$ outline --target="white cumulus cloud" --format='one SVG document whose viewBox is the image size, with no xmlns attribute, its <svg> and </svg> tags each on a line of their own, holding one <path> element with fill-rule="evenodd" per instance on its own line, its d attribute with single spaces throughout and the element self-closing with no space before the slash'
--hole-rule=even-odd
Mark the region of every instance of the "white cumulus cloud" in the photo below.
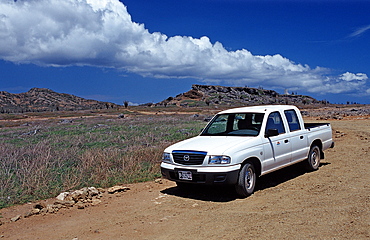
<svg viewBox="0 0 370 240">
<path fill-rule="evenodd" d="M 347 81 L 352 81 L 356 80 L 359 81 L 363 81 L 368 79 L 367 75 L 363 73 L 354 74 L 354 73 L 347 72 L 345 73 L 341 75 L 340 74 L 340 79 Z"/>
<path fill-rule="evenodd" d="M 274 55 L 258 56 L 245 49 L 234 51 L 227 51 L 220 42 L 213 42 L 205 36 L 198 39 L 188 36 L 178 36 L 170 37 L 158 32 L 150 33 L 143 24 L 133 22 L 124 4 L 117 0 L 1 0 L 0 5 L 0 58 L 15 63 L 31 63 L 44 66 L 81 66 L 86 65 L 100 67 L 108 67 L 120 69 L 146 76 L 161 78 L 194 78 L 207 82 L 220 84 L 225 83 L 236 85 L 258 85 L 274 88 L 286 88 L 311 92 L 343 93 L 361 91 L 369 78 L 363 73 L 351 73 L 347 72 L 338 76 L 332 76 L 329 69 L 320 67 L 312 68 L 307 65 L 298 64 L 278 54 Z"/>
</svg>

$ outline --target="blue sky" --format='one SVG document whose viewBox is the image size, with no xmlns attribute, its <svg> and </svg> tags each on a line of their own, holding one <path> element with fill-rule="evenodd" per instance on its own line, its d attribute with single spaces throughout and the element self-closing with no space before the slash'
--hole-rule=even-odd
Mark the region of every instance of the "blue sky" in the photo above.
<svg viewBox="0 0 370 240">
<path fill-rule="evenodd" d="M 189 90 L 192 84 L 214 84 L 226 86 L 238 86 L 261 87 L 282 93 L 286 90 L 312 96 L 320 100 L 325 99 L 333 103 L 357 102 L 370 104 L 370 10 L 370 1 L 364 0 L 341 1 L 329 0 L 177 0 L 98 0 L 0 0 L 0 90 L 15 93 L 25 92 L 33 87 L 46 88 L 87 98 L 122 104 L 125 100 L 137 103 L 156 102 Z"/>
</svg>

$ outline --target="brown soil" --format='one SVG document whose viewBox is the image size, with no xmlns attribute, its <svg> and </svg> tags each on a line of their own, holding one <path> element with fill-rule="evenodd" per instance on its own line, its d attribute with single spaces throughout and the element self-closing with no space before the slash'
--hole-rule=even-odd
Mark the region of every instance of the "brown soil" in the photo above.
<svg viewBox="0 0 370 240">
<path fill-rule="evenodd" d="M 307 172 L 298 164 L 260 178 L 255 193 L 250 197 L 243 199 L 238 198 L 233 191 L 227 188 L 209 188 L 200 187 L 192 190 L 182 191 L 176 187 L 175 183 L 164 180 L 162 184 L 151 182 L 130 185 L 131 190 L 127 192 L 104 196 L 101 204 L 83 209 L 72 208 L 62 209 L 57 214 L 37 215 L 9 223 L 9 219 L 19 214 L 23 214 L 33 206 L 29 204 L 0 210 L 2 224 L 0 228 L 0 237 L 7 239 L 134 239 L 292 239 L 370 239 L 370 120 L 365 118 L 331 121 L 334 131 L 335 148 L 328 150 L 319 171 Z"/>
</svg>

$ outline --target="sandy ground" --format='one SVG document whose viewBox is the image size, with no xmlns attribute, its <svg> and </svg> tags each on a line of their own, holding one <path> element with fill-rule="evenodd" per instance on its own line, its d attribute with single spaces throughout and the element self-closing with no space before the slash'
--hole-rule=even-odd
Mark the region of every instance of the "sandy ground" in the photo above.
<svg viewBox="0 0 370 240">
<path fill-rule="evenodd" d="M 74 208 L 61 210 L 55 214 L 39 215 L 23 218 L 15 222 L 8 222 L 10 218 L 25 212 L 33 206 L 29 204 L 0 210 L 0 221 L 4 222 L 0 227 L 0 237 L 6 239 L 122 239 L 296 239 L 370 239 L 370 119 L 332 121 L 336 147 L 328 150 L 319 170 L 314 172 L 307 172 L 298 164 L 259 178 L 256 191 L 252 196 L 244 199 L 238 198 L 233 191 L 227 188 L 197 188 L 191 191 L 180 191 L 174 183 L 164 180 L 162 184 L 151 182 L 130 185 L 131 190 L 127 192 L 104 196 L 101 204 L 83 209 Z"/>
</svg>

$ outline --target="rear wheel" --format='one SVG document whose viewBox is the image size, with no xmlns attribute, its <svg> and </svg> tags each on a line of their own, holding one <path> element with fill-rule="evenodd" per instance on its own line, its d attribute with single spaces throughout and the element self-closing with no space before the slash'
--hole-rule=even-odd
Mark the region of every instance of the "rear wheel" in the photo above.
<svg viewBox="0 0 370 240">
<path fill-rule="evenodd" d="M 308 157 L 306 163 L 306 169 L 310 171 L 313 171 L 318 169 L 320 164 L 321 154 L 320 148 L 316 145 L 313 145 L 310 149 Z"/>
<path fill-rule="evenodd" d="M 238 182 L 236 186 L 235 187 L 237 194 L 243 197 L 246 197 L 250 195 L 254 192 L 254 190 L 256 183 L 256 175 L 254 167 L 251 163 L 246 163 L 242 168 L 239 174 Z"/>
</svg>

